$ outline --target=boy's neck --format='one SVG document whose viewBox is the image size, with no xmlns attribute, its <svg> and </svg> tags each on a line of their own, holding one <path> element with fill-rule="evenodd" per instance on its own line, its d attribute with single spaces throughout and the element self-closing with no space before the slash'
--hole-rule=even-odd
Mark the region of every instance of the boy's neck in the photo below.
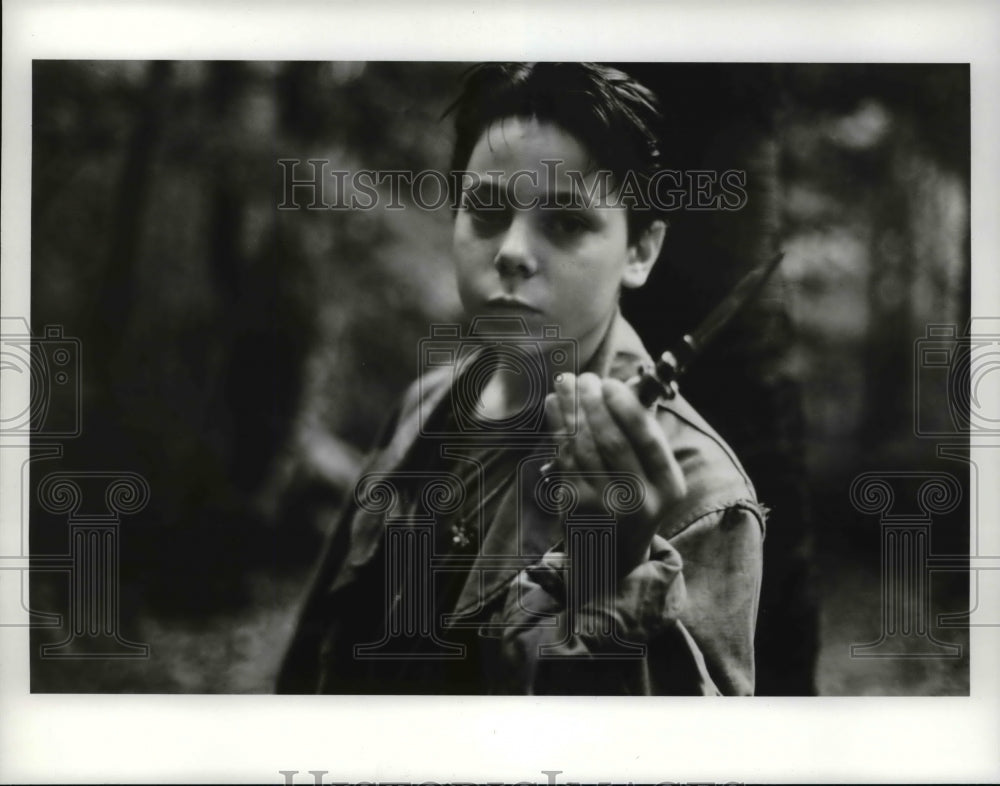
<svg viewBox="0 0 1000 786">
<path fill-rule="evenodd" d="M 558 370 L 546 367 L 544 374 L 547 384 L 543 386 L 529 372 L 500 362 L 481 392 L 478 404 L 484 418 L 494 421 L 512 417 L 530 407 L 540 406 L 545 396 L 553 390 L 553 379 Z M 590 335 L 578 339 L 577 350 L 579 354 L 577 367 L 580 374 L 585 370 L 601 374 L 603 369 L 594 367 L 600 348 L 605 342 L 616 314 L 612 313 L 604 326 Z"/>
</svg>

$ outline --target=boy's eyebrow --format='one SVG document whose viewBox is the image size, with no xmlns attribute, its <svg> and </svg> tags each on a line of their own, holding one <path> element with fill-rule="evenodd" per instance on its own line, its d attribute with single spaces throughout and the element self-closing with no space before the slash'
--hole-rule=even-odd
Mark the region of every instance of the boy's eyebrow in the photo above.
<svg viewBox="0 0 1000 786">
<path fill-rule="evenodd" d="M 478 208 L 493 207 L 499 207 L 503 205 L 503 198 L 505 195 L 505 189 L 500 187 L 499 183 L 491 179 L 487 180 L 477 178 L 477 180 L 474 184 L 463 185 L 462 193 L 475 199 L 474 207 Z"/>
<path fill-rule="evenodd" d="M 570 209 L 587 210 L 602 204 L 602 195 L 581 193 L 580 189 L 572 187 L 550 189 L 546 190 L 543 196 L 532 204 L 551 209 Z M 511 200 L 507 199 L 510 187 L 511 178 L 505 178 L 504 182 L 492 177 L 482 177 L 477 175 L 474 182 L 463 187 L 463 193 L 471 195 L 476 199 L 475 207 L 501 207 Z"/>
<path fill-rule="evenodd" d="M 542 206 L 587 210 L 601 204 L 600 197 L 588 199 L 575 188 L 568 189 L 561 189 L 548 190 L 546 193 L 547 202 Z"/>
</svg>

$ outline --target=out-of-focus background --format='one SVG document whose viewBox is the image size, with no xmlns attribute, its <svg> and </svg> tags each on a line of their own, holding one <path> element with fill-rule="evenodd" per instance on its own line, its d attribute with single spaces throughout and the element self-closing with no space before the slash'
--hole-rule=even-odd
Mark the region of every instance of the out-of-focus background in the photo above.
<svg viewBox="0 0 1000 786">
<path fill-rule="evenodd" d="M 37 648 L 68 638 L 69 573 L 36 571 L 31 582 L 31 609 L 64 615 L 62 627 L 39 627 L 33 634 L 33 691 L 183 692 L 269 692 L 324 534 L 389 406 L 419 371 L 418 344 L 433 323 L 461 318 L 450 262 L 450 212 L 406 205 L 402 210 L 279 210 L 287 183 L 279 159 L 318 159 L 341 171 L 446 169 L 452 140 L 450 123 L 441 119 L 465 66 L 457 63 L 35 62 L 33 75 L 32 228 L 32 333 L 54 324 L 80 341 L 82 434 L 63 441 L 63 456 L 32 462 L 35 487 L 51 472 L 126 471 L 143 475 L 151 491 L 147 506 L 119 527 L 120 635 L 151 647 L 148 659 L 41 659 Z M 738 450 L 771 514 L 758 638 L 758 692 L 771 695 L 963 694 L 968 692 L 968 632 L 939 624 L 938 615 L 968 610 L 968 574 L 957 568 L 933 572 L 927 586 L 929 630 L 900 639 L 901 653 L 919 654 L 929 638 L 961 646 L 951 657 L 852 658 L 850 646 L 878 640 L 883 627 L 883 532 L 878 515 L 859 511 L 850 496 L 851 481 L 865 472 L 949 473 L 968 494 L 968 464 L 935 454 L 938 441 L 915 435 L 917 422 L 945 433 L 951 418 L 940 368 L 921 368 L 914 353 L 930 324 L 952 324 L 961 335 L 969 317 L 969 70 L 961 65 L 620 64 L 660 94 L 668 115 L 666 165 L 680 170 L 746 170 L 749 201 L 741 211 L 673 212 L 665 252 L 649 285 L 622 306 L 654 352 L 693 324 L 749 269 L 781 247 L 787 253 L 778 278 L 689 374 L 684 393 Z M 933 555 L 968 554 L 968 507 L 932 518 L 928 548 Z M 31 501 L 31 552 L 60 555 L 68 550 L 67 519 L 44 509 Z"/>
</svg>

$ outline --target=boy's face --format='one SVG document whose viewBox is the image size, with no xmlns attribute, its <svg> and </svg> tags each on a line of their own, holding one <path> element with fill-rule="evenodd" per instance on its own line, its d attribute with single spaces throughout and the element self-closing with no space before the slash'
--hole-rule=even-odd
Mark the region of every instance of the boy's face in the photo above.
<svg viewBox="0 0 1000 786">
<path fill-rule="evenodd" d="M 641 286 L 657 257 L 662 236 L 662 225 L 631 245 L 628 241 L 627 210 L 612 197 L 587 201 L 578 186 L 574 191 L 570 172 L 577 172 L 588 194 L 600 179 L 588 150 L 574 137 L 553 123 L 531 119 L 507 118 L 490 126 L 477 142 L 467 165 L 469 189 L 455 218 L 453 243 L 460 296 L 470 317 L 485 315 L 522 316 L 536 335 L 541 325 L 559 325 L 563 337 L 577 339 L 579 360 L 589 360 L 616 311 L 620 286 Z M 577 204 L 569 205 L 575 193 Z"/>
</svg>

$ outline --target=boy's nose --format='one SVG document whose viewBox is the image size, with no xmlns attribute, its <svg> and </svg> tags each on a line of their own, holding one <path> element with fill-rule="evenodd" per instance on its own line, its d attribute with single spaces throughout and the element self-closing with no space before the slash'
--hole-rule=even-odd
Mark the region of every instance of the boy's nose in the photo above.
<svg viewBox="0 0 1000 786">
<path fill-rule="evenodd" d="M 512 277 L 516 276 L 527 277 L 533 276 L 537 271 L 538 265 L 534 247 L 532 230 L 527 216 L 515 216 L 501 237 L 500 245 L 493 263 L 502 277 Z"/>
</svg>

